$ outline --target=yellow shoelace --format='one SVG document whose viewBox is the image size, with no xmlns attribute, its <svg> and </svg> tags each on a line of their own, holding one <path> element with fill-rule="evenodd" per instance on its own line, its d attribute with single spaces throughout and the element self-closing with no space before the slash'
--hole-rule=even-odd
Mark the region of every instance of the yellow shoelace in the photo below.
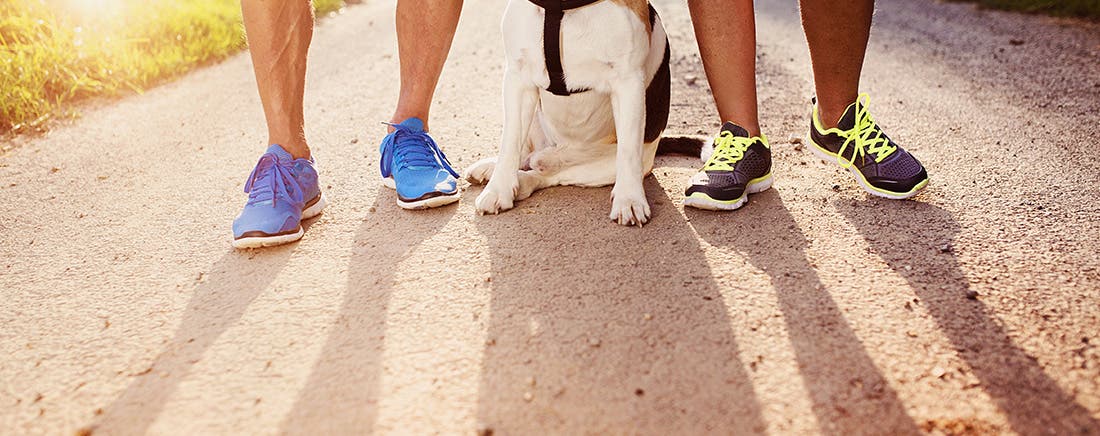
<svg viewBox="0 0 1100 436">
<path fill-rule="evenodd" d="M 704 171 L 733 171 L 735 166 L 744 156 L 744 154 L 748 149 L 756 140 L 756 138 L 739 137 L 728 131 L 722 131 L 714 142 L 714 152 L 704 165 Z M 762 135 L 760 138 L 767 147 L 767 141 Z"/>
<path fill-rule="evenodd" d="M 856 102 L 856 122 L 854 128 L 843 133 L 847 139 L 837 152 L 837 161 L 842 167 L 847 168 L 853 165 L 856 159 L 864 156 L 869 153 L 873 155 L 876 163 L 880 162 L 895 152 L 897 147 L 891 144 L 888 139 L 877 125 L 867 108 L 869 101 L 869 94 L 861 93 Z M 851 160 L 847 160 L 842 156 L 849 145 L 853 145 L 853 155 Z"/>
</svg>

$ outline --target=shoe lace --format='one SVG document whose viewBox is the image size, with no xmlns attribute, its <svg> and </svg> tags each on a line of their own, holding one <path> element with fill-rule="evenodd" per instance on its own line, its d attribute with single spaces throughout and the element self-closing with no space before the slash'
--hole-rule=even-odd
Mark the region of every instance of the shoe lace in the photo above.
<svg viewBox="0 0 1100 436">
<path fill-rule="evenodd" d="M 857 98 L 856 111 L 856 121 L 854 127 L 845 133 L 846 139 L 838 151 L 837 156 L 838 163 L 845 168 L 851 167 L 857 159 L 865 156 L 869 153 L 873 155 L 876 163 L 880 162 L 895 152 L 897 148 L 884 134 L 871 115 L 868 109 L 869 95 L 864 93 Z M 853 151 L 851 160 L 846 160 L 843 156 L 850 145 Z"/>
<path fill-rule="evenodd" d="M 714 142 L 714 152 L 704 165 L 704 170 L 715 171 L 733 171 L 736 163 L 743 159 L 745 153 L 748 149 L 755 141 L 756 139 L 736 136 L 730 131 L 722 131 Z"/>
<path fill-rule="evenodd" d="M 382 149 L 382 156 L 383 168 L 388 168 L 387 163 L 396 161 L 401 169 L 406 169 L 414 167 L 433 167 L 439 164 L 454 177 L 459 177 L 446 156 L 427 132 L 412 129 L 398 124 L 384 123 L 394 128 L 392 140 Z"/>
<path fill-rule="evenodd" d="M 302 203 L 304 199 L 303 191 L 295 176 L 292 163 L 281 160 L 275 153 L 266 153 L 260 157 L 256 166 L 250 175 L 243 191 L 249 194 L 249 205 L 270 200 L 274 208 L 279 197 L 287 199 L 294 203 Z"/>
</svg>

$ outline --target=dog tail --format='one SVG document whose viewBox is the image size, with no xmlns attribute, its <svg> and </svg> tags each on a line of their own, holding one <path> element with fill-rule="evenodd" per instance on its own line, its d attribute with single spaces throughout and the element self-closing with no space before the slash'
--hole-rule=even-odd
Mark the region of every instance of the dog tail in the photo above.
<svg viewBox="0 0 1100 436">
<path fill-rule="evenodd" d="M 708 139 L 701 136 L 693 136 L 683 135 L 681 136 L 664 136 L 659 141 L 656 153 L 659 155 L 681 155 L 697 157 L 701 156 L 705 144 L 707 144 Z"/>
</svg>

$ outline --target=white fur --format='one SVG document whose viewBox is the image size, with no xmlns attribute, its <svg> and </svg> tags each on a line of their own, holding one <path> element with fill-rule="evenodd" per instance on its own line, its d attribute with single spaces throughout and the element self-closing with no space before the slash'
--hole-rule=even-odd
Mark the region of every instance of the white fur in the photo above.
<svg viewBox="0 0 1100 436">
<path fill-rule="evenodd" d="M 651 171 L 658 141 L 643 144 L 646 88 L 662 63 L 666 42 L 665 32 L 658 18 L 649 34 L 645 23 L 632 11 L 620 4 L 606 0 L 577 9 L 566 11 L 561 24 L 561 57 L 567 85 L 572 89 L 589 88 L 588 92 L 559 97 L 544 90 L 550 85 L 542 46 L 543 10 L 527 0 L 510 0 L 504 13 L 503 29 L 506 57 L 503 94 L 505 117 L 499 157 L 479 161 L 467 169 L 466 176 L 471 182 L 488 184 L 476 200 L 477 213 L 496 213 L 509 209 L 536 190 L 555 185 L 602 186 L 614 183 L 610 219 L 625 225 L 642 225 L 648 221 L 651 212 L 642 185 L 642 178 Z"/>
</svg>

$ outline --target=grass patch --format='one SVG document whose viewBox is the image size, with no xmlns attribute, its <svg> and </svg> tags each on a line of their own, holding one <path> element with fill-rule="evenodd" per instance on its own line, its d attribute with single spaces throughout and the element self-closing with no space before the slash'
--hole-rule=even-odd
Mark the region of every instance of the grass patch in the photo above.
<svg viewBox="0 0 1100 436">
<path fill-rule="evenodd" d="M 245 42 L 239 0 L 0 0 L 0 90 L 0 133 L 18 133 L 41 129 L 63 104 L 94 96 L 109 96 L 141 91 L 154 84 L 203 64 L 222 59 L 244 48 Z M 344 0 L 313 0 L 318 13 L 327 13 L 343 7 Z"/>
<path fill-rule="evenodd" d="M 1069 16 L 1100 19 L 1100 0 L 953 0 L 957 1 L 968 1 L 977 3 L 983 6 L 992 8 L 1027 12 L 1032 13 L 1041 13 L 1060 16 Z"/>
</svg>

